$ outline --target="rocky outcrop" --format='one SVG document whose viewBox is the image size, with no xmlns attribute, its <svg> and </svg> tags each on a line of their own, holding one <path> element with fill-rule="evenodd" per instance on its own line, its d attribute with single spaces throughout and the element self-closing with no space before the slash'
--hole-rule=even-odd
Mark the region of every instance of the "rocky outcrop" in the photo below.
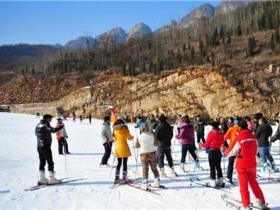
<svg viewBox="0 0 280 210">
<path fill-rule="evenodd" d="M 259 111 L 273 115 L 279 108 L 280 97 L 279 92 L 280 79 L 279 72 L 279 68 L 269 68 L 265 70 L 264 80 L 256 77 L 248 72 L 246 76 L 242 77 L 238 80 L 229 78 L 235 74 L 224 77 L 223 74 L 211 69 L 201 68 L 193 68 L 189 69 L 173 71 L 159 77 L 148 76 L 134 77 L 121 77 L 118 75 L 111 75 L 110 79 L 102 81 L 91 86 L 84 87 L 71 93 L 63 98 L 48 105 L 50 107 L 55 107 L 60 106 L 69 111 L 76 110 L 78 114 L 91 112 L 95 116 L 102 117 L 107 105 L 114 105 L 121 114 L 130 112 L 131 105 L 134 113 L 155 113 L 153 114 L 165 113 L 169 115 L 174 115 L 179 113 L 193 115 L 201 113 L 214 117 L 220 116 L 247 115 Z"/>
</svg>

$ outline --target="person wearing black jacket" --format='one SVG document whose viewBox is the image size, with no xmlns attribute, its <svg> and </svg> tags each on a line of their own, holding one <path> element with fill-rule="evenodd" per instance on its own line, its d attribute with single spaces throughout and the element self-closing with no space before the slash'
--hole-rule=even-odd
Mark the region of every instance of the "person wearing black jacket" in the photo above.
<svg viewBox="0 0 280 210">
<path fill-rule="evenodd" d="M 267 170 L 267 159 L 270 163 L 270 166 L 273 171 L 277 168 L 275 168 L 275 163 L 272 156 L 270 152 L 270 145 L 269 138 L 272 134 L 273 131 L 271 126 L 268 123 L 266 119 L 267 118 L 261 117 L 258 121 L 259 126 L 257 127 L 255 135 L 256 135 L 258 142 L 259 154 L 262 161 L 263 167 L 263 172 L 266 172 Z"/>
<path fill-rule="evenodd" d="M 197 142 L 199 145 L 201 140 L 203 144 L 204 143 L 205 143 L 204 131 L 205 123 L 204 124 L 203 120 L 199 114 L 196 118 L 196 123 L 194 127 L 196 132 L 197 140 Z"/>
<path fill-rule="evenodd" d="M 160 169 L 161 175 L 162 178 L 166 177 L 166 175 L 164 171 L 164 156 L 166 156 L 168 162 L 169 168 L 170 166 L 171 172 L 173 177 L 176 176 L 173 165 L 173 161 L 171 153 L 171 142 L 173 135 L 173 129 L 167 121 L 167 119 L 164 114 L 159 117 L 159 125 L 156 127 L 155 132 L 155 137 L 156 139 L 159 143 L 158 150 L 157 148 L 158 164 Z"/>
<path fill-rule="evenodd" d="M 55 128 L 51 127 L 50 123 L 52 119 L 52 116 L 48 114 L 45 114 L 39 124 L 38 123 L 35 129 L 35 134 L 37 137 L 37 149 L 39 156 L 40 163 L 39 167 L 40 175 L 40 179 L 37 184 L 44 184 L 51 183 L 49 184 L 57 183 L 58 181 L 55 177 L 54 167 L 54 163 L 53 161 L 51 148 L 52 138 L 51 133 L 55 133 L 63 128 L 63 125 L 59 126 L 61 127 Z M 49 181 L 45 176 L 45 169 L 46 161 L 48 164 L 48 170 L 50 175 L 49 177 Z"/>
</svg>

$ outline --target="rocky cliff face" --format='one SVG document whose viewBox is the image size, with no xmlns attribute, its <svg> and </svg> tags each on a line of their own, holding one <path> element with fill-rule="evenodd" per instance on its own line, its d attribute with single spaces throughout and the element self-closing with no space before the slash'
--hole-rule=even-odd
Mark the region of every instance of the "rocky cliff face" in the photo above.
<svg viewBox="0 0 280 210">
<path fill-rule="evenodd" d="M 47 105 L 49 107 L 61 106 L 70 111 L 77 110 L 78 114 L 91 112 L 93 115 L 103 117 L 105 105 L 111 105 L 116 106 L 119 113 L 129 113 L 131 105 L 134 113 L 152 113 L 156 114 L 165 113 L 169 115 L 174 115 L 179 113 L 192 115 L 204 113 L 212 117 L 223 116 L 246 115 L 260 111 L 265 113 L 271 116 L 279 110 L 280 94 L 280 75 L 279 68 L 274 68 L 271 66 L 266 69 L 253 72 L 248 72 L 242 76 L 237 77 L 234 73 L 227 73 L 227 77 L 223 76 L 227 69 L 223 69 L 221 73 L 213 70 L 200 67 L 196 67 L 189 69 L 173 71 L 159 77 L 146 76 L 138 77 L 121 77 L 118 75 L 111 75 L 110 79 L 104 80 L 94 85 L 85 87 L 73 92 L 59 100 Z M 256 77 L 259 73 L 263 77 Z"/>
</svg>

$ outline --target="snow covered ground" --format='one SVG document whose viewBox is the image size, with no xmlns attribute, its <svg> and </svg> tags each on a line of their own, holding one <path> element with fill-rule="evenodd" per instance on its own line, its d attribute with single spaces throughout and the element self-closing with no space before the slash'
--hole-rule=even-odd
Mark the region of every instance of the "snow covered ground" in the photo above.
<svg viewBox="0 0 280 210">
<path fill-rule="evenodd" d="M 109 168 L 98 168 L 103 152 L 103 148 L 101 144 L 100 136 L 101 120 L 93 120 L 91 126 L 86 120 L 82 124 L 79 122 L 66 121 L 66 126 L 69 136 L 68 142 L 71 155 L 67 155 L 67 161 L 64 156 L 58 156 L 57 143 L 54 137 L 52 146 L 56 172 L 58 178 L 68 177 L 71 178 L 85 178 L 84 180 L 55 186 L 47 187 L 34 191 L 25 191 L 23 190 L 34 185 L 38 178 L 38 160 L 36 148 L 36 139 L 34 135 L 34 128 L 38 121 L 35 116 L 19 114 L 0 113 L 0 210 L 56 210 L 65 209 L 69 210 L 106 209 L 123 209 L 127 210 L 138 209 L 159 209 L 226 210 L 232 208 L 225 205 L 224 201 L 220 197 L 223 192 L 213 189 L 204 187 L 194 184 L 190 187 L 190 180 L 188 174 L 192 173 L 193 163 L 190 159 L 187 160 L 189 172 L 185 174 L 179 171 L 180 146 L 176 144 L 173 156 L 177 165 L 175 168 L 180 177 L 163 179 L 162 184 L 169 188 L 166 190 L 159 189 L 155 191 L 161 195 L 156 195 L 126 186 L 120 186 L 111 190 L 114 172 Z M 267 181 L 261 181 L 261 187 L 272 209 L 280 209 L 280 182 L 276 183 L 272 183 Z M 209 180 L 209 174 L 207 156 L 204 151 L 200 151 L 199 154 L 202 165 L 207 171 L 197 171 L 197 175 L 205 182 Z M 130 178 L 135 178 L 135 157 L 129 157 L 129 174 Z M 274 157 L 279 168 L 280 158 L 278 154 L 278 143 L 275 143 L 272 148 Z M 232 187 L 230 190 L 231 195 L 239 199 L 239 194 L 238 187 Z M 135 129 L 130 127 L 133 134 L 135 135 Z M 111 165 L 114 158 L 110 158 Z M 141 176 L 141 168 L 139 168 L 139 173 Z M 53 119 L 53 125 L 57 121 Z M 271 176 L 279 176 L 277 173 Z"/>
</svg>

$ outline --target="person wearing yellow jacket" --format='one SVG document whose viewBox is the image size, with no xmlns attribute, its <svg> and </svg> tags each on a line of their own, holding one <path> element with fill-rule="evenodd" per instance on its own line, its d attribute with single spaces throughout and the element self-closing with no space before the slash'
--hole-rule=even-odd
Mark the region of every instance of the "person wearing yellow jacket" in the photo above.
<svg viewBox="0 0 280 210">
<path fill-rule="evenodd" d="M 115 175 L 115 179 L 114 184 L 116 184 L 120 182 L 120 171 L 122 164 L 123 166 L 123 180 L 124 182 L 128 182 L 127 175 L 127 163 L 128 157 L 132 155 L 131 154 L 130 149 L 128 144 L 128 140 L 132 140 L 134 138 L 130 133 L 128 127 L 125 125 L 123 120 L 119 119 L 114 123 L 113 130 L 113 134 L 115 145 L 115 155 L 117 159 L 118 162 Z"/>
<path fill-rule="evenodd" d="M 238 134 L 240 130 L 240 128 L 238 124 L 241 119 L 237 118 L 234 121 L 234 125 L 228 129 L 228 130 L 224 136 L 225 145 L 226 144 L 228 143 L 228 147 L 224 152 L 225 156 L 226 155 L 232 150 L 236 143 L 236 137 Z M 228 159 L 227 177 L 227 181 L 232 184 L 233 184 L 232 178 L 233 174 L 234 164 L 236 156 L 230 156 Z M 229 140 L 229 144 L 227 141 Z"/>
</svg>

